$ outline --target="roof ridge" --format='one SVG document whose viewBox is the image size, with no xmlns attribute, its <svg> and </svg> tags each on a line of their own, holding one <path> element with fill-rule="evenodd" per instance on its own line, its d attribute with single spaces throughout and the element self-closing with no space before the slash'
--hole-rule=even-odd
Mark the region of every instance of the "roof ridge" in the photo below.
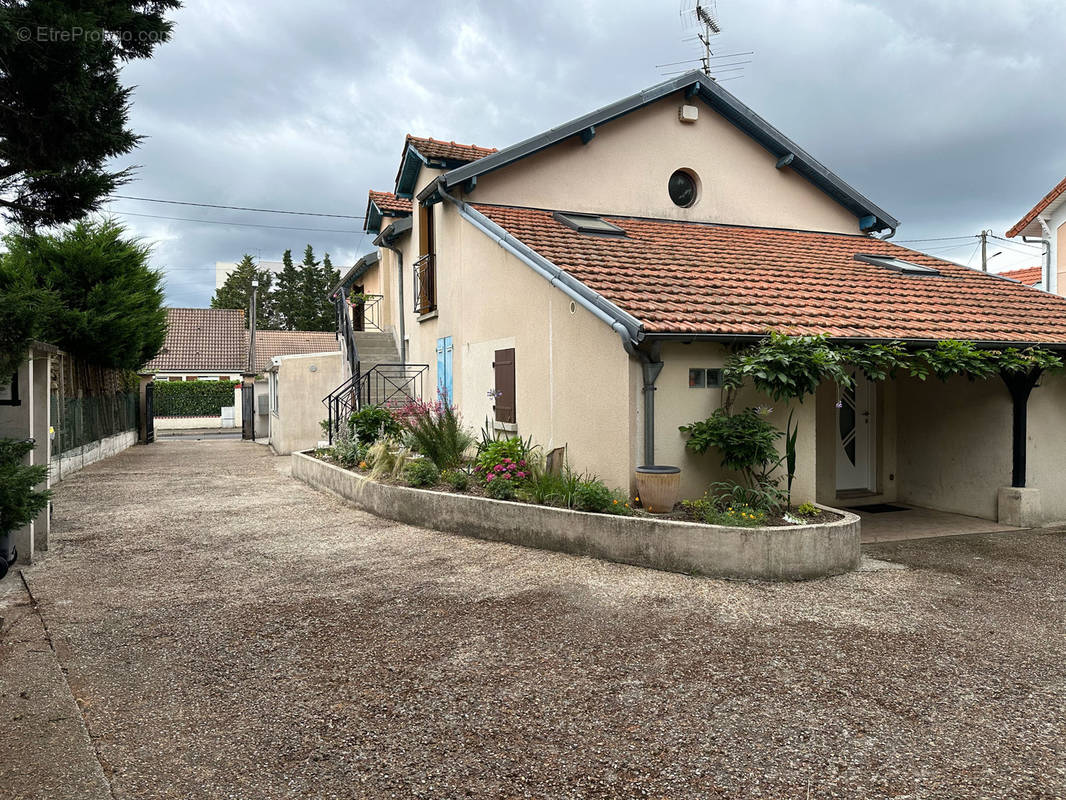
<svg viewBox="0 0 1066 800">
<path fill-rule="evenodd" d="M 814 231 L 806 229 L 753 225 L 738 223 L 719 222 L 700 220 L 685 220 L 662 217 L 652 217 L 639 215 L 559 209 L 535 206 L 525 206 L 502 203 L 480 203 L 467 201 L 473 207 L 508 208 L 539 211 L 617 219 L 628 219 L 651 222 L 673 223 L 709 227 L 723 227 L 756 230 L 761 230 L 847 237 L 874 242 L 888 242 L 897 247 L 903 246 L 876 237 L 860 233 L 847 233 L 836 231 Z"/>
</svg>

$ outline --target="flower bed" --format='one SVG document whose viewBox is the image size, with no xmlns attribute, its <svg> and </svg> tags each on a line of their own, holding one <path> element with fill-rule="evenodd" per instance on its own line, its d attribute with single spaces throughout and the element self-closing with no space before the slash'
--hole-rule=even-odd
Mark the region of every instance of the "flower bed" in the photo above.
<svg viewBox="0 0 1066 800">
<path fill-rule="evenodd" d="M 840 519 L 815 524 L 750 528 L 700 524 L 644 514 L 603 514 L 504 500 L 484 496 L 412 488 L 378 480 L 315 457 L 314 453 L 294 453 L 292 475 L 316 488 L 331 491 L 378 516 L 447 532 L 676 572 L 733 579 L 800 580 L 838 574 L 856 568 L 860 555 L 858 516 L 826 508 Z"/>
</svg>

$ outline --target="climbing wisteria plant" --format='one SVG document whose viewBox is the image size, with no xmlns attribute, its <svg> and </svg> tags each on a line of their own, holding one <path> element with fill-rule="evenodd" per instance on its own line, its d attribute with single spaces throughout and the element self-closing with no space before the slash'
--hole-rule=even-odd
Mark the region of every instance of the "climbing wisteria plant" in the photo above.
<svg viewBox="0 0 1066 800">
<path fill-rule="evenodd" d="M 964 376 L 971 380 L 1063 370 L 1063 356 L 1044 348 L 982 348 L 970 341 L 942 340 L 929 346 L 909 349 L 901 342 L 858 344 L 837 344 L 824 335 L 796 336 L 771 331 L 763 340 L 730 354 L 723 371 L 723 406 L 709 418 L 680 428 L 689 438 L 686 447 L 700 454 L 713 446 L 721 452 L 723 466 L 739 470 L 751 490 L 777 485 L 770 471 L 786 464 L 789 504 L 795 471 L 798 427 L 793 425 L 791 412 L 785 438 L 786 456 L 775 463 L 765 451 L 761 471 L 736 466 L 751 460 L 751 443 L 736 435 L 757 419 L 756 409 L 733 410 L 739 388 L 747 384 L 778 402 L 803 402 L 804 398 L 815 393 L 822 382 L 831 381 L 842 387 L 851 387 L 857 370 L 876 383 L 904 374 L 923 381 L 932 376 L 945 381 L 955 376 Z M 782 435 L 764 419 L 759 441 L 773 448 L 773 442 Z"/>
</svg>

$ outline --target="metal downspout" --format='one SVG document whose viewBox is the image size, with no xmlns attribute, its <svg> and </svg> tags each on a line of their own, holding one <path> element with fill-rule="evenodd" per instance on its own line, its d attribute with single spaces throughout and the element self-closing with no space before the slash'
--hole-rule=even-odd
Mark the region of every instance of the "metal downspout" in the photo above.
<svg viewBox="0 0 1066 800">
<path fill-rule="evenodd" d="M 655 466 L 655 401 L 656 381 L 664 366 L 661 360 L 661 342 L 652 342 L 647 350 L 637 347 L 630 342 L 623 341 L 626 351 L 641 362 L 643 384 L 642 388 L 644 405 L 644 462 L 643 466 Z"/>
<path fill-rule="evenodd" d="M 1042 278 L 1043 288 L 1048 292 L 1057 294 L 1057 271 L 1053 270 L 1051 262 L 1051 231 L 1046 219 L 1042 215 L 1038 215 L 1037 219 L 1040 224 L 1044 236 L 1040 238 L 1022 236 L 1022 241 L 1028 243 L 1038 243 L 1042 245 Z"/>
</svg>

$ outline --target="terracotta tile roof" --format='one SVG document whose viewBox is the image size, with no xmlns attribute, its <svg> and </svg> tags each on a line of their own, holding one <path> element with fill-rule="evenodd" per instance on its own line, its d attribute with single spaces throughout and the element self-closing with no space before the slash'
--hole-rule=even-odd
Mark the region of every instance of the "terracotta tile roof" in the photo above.
<svg viewBox="0 0 1066 800">
<path fill-rule="evenodd" d="M 256 335 L 256 372 L 262 372 L 270 367 L 272 357 L 297 354 L 334 352 L 340 350 L 335 332 L 309 331 L 289 331 L 257 330 Z"/>
<path fill-rule="evenodd" d="M 382 213 L 401 213 L 410 214 L 412 210 L 411 199 L 398 197 L 393 192 L 381 192 L 369 190 L 369 202 L 373 202 Z"/>
<path fill-rule="evenodd" d="M 1009 238 L 1014 237 L 1018 235 L 1035 220 L 1037 216 L 1066 191 L 1066 177 L 1039 202 L 1017 223 L 1005 234 Z"/>
<path fill-rule="evenodd" d="M 145 366 L 145 371 L 226 372 L 242 372 L 247 358 L 244 311 L 235 309 L 184 308 L 167 308 L 168 328 L 163 347 L 158 355 Z"/>
<path fill-rule="evenodd" d="M 864 236 L 628 218 L 603 217 L 626 231 L 625 237 L 582 234 L 556 221 L 549 210 L 478 205 L 474 207 L 549 260 L 643 322 L 646 331 L 667 333 L 760 334 L 772 329 L 801 334 L 824 334 L 844 338 L 935 339 L 950 338 L 989 341 L 1066 343 L 1066 299 L 886 242 Z M 911 275 L 853 259 L 859 253 L 889 256 L 940 270 L 940 275 Z"/>
<path fill-rule="evenodd" d="M 416 137 L 409 134 L 406 137 L 406 144 L 415 147 L 421 155 L 428 159 L 440 159 L 452 161 L 471 162 L 496 152 L 496 148 L 486 148 L 473 145 L 459 144 L 453 141 L 444 141 L 431 138 Z"/>
<path fill-rule="evenodd" d="M 1042 268 L 1038 266 L 1012 270 L 998 273 L 1000 277 L 1008 278 L 1030 286 L 1038 285 L 1042 280 Z"/>
</svg>

